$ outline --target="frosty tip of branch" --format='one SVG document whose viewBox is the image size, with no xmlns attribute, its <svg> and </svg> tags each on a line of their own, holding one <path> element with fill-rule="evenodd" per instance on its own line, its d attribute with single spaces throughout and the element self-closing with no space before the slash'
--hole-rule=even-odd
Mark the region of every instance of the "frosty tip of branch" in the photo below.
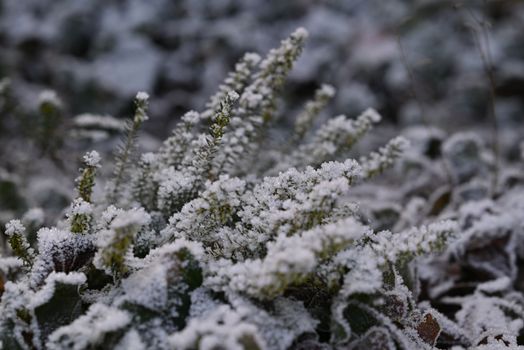
<svg viewBox="0 0 524 350">
<path fill-rule="evenodd" d="M 20 220 L 11 220 L 6 224 L 5 229 L 5 234 L 9 237 L 10 237 L 16 234 L 22 234 L 25 232 L 25 228 L 21 222 Z"/>
<path fill-rule="evenodd" d="M 304 28 L 303 27 L 299 27 L 293 32 L 292 37 L 293 37 L 299 40 L 303 40 L 307 38 L 309 35 L 308 31 Z"/>
<path fill-rule="evenodd" d="M 48 104 L 56 107 L 60 107 L 62 106 L 62 102 L 55 91 L 53 90 L 44 90 L 39 94 L 38 99 L 38 103 L 39 105 Z"/>
<path fill-rule="evenodd" d="M 331 98 L 335 95 L 336 91 L 336 90 L 332 85 L 326 84 L 322 84 L 320 90 L 322 94 L 329 98 Z"/>
<path fill-rule="evenodd" d="M 236 92 L 232 90 L 227 93 L 228 94 L 228 98 L 232 101 L 236 101 L 239 97 L 239 94 Z"/>
<path fill-rule="evenodd" d="M 88 152 L 84 155 L 83 160 L 86 165 L 90 167 L 97 168 L 98 168 L 102 165 L 100 165 L 101 157 L 98 152 L 93 150 L 93 151 Z"/>
<path fill-rule="evenodd" d="M 382 118 L 378 112 L 373 108 L 369 108 L 365 110 L 363 114 L 364 115 L 368 116 L 371 121 L 375 123 L 376 123 L 380 122 Z"/>
<path fill-rule="evenodd" d="M 143 103 L 147 103 L 149 100 L 149 94 L 147 92 L 141 91 L 137 93 L 135 98 L 137 102 Z"/>
</svg>

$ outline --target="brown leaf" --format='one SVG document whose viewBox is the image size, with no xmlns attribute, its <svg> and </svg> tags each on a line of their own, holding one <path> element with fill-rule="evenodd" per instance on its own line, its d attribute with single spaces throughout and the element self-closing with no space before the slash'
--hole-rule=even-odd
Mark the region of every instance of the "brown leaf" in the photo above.
<svg viewBox="0 0 524 350">
<path fill-rule="evenodd" d="M 424 317 L 421 323 L 417 326 L 417 330 L 418 334 L 423 341 L 433 346 L 436 342 L 436 341 L 440 334 L 441 328 L 439 324 L 435 318 L 429 313 L 424 316 Z"/>
<path fill-rule="evenodd" d="M 451 200 L 452 195 L 451 191 L 448 187 L 444 186 L 444 187 L 438 189 L 430 198 L 431 208 L 429 211 L 428 215 L 432 216 L 436 216 L 439 214 L 447 207 Z"/>
</svg>

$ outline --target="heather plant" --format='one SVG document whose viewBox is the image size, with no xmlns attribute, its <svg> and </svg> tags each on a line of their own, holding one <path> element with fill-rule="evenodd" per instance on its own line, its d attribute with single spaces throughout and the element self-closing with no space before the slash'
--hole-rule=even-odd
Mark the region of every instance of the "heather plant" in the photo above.
<svg viewBox="0 0 524 350">
<path fill-rule="evenodd" d="M 70 115 L 70 105 L 61 99 L 54 90 L 40 90 L 33 103 L 28 103 L 16 83 L 8 79 L 0 79 L 0 130 L 2 134 L 0 138 L 0 220 L 2 227 L 11 219 L 28 215 L 30 223 L 27 232 L 32 243 L 36 240 L 36 231 L 45 219 L 55 220 L 73 196 L 71 184 L 74 172 L 81 160 L 82 150 L 91 149 L 95 144 L 102 154 L 108 153 L 112 140 L 125 131 L 125 123 L 111 116 L 86 113 L 75 116 Z"/>
<path fill-rule="evenodd" d="M 113 175 L 99 199 L 94 192 L 98 172 L 105 162 L 96 151 L 86 153 L 77 183 L 77 195 L 56 225 L 38 229 L 36 243 L 27 233 L 35 230 L 34 220 L 11 220 L 5 228 L 8 244 L 0 258 L 0 347 L 7 349 L 301 349 L 492 349 L 517 348 L 522 330 L 523 303 L 517 261 L 523 253 L 519 178 L 508 176 L 495 195 L 483 191 L 479 179 L 492 169 L 489 151 L 472 135 L 459 134 L 444 142 L 442 133 L 428 129 L 411 147 L 404 136 L 395 137 L 373 152 L 350 157 L 353 147 L 381 118 L 372 108 L 353 119 L 342 114 L 315 130 L 313 120 L 335 92 L 331 86 L 322 86 L 298 116 L 288 142 L 277 147 L 271 134 L 279 115 L 277 104 L 287 77 L 302 50 L 308 33 L 299 28 L 263 59 L 252 53 L 244 56 L 201 112 L 188 111 L 157 151 L 139 155 L 137 140 L 142 124 L 147 121 L 148 94 L 141 92 L 136 95 L 134 116 L 117 151 Z M 424 185 L 449 189 L 436 199 Z M 398 187 L 394 180 L 396 171 L 402 171 L 403 181 Z M 413 177 L 418 178 L 422 185 L 403 183 Z M 496 252 L 486 249 L 496 242 Z M 382 176 L 391 171 L 391 181 Z"/>
</svg>

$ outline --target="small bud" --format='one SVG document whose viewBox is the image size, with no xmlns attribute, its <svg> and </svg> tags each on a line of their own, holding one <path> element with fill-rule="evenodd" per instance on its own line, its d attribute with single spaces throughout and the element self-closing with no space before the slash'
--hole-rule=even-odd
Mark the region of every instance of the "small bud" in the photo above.
<svg viewBox="0 0 524 350">
<path fill-rule="evenodd" d="M 38 105 L 42 108 L 47 108 L 44 106 L 47 106 L 51 108 L 56 108 L 60 109 L 62 106 L 62 102 L 55 91 L 51 90 L 45 90 L 40 93 L 40 94 L 38 98 Z"/>
<path fill-rule="evenodd" d="M 25 236 L 26 229 L 20 221 L 21 220 L 11 220 L 6 224 L 5 231 L 6 236 L 8 237 L 8 241 L 14 254 L 23 261 L 25 266 L 32 266 L 34 258 L 34 251 L 30 246 Z"/>
<path fill-rule="evenodd" d="M 87 153 L 86 153 L 83 158 L 83 160 L 86 165 L 87 166 L 95 168 L 99 168 L 100 166 L 101 157 L 97 151 L 92 151 Z"/>
<path fill-rule="evenodd" d="M 23 225 L 20 220 L 11 220 L 6 224 L 5 233 L 8 237 L 12 237 L 17 234 L 23 235 L 24 234 L 26 229 Z"/>
<path fill-rule="evenodd" d="M 228 96 L 231 101 L 235 101 L 239 98 L 239 94 L 236 92 L 231 90 L 231 91 L 228 92 Z"/>
<path fill-rule="evenodd" d="M 136 112 L 135 110 L 134 122 L 139 124 L 149 119 L 149 118 L 146 113 L 149 101 L 149 96 L 150 95 L 145 92 L 138 92 L 135 98 Z"/>
<path fill-rule="evenodd" d="M 149 94 L 145 92 L 141 91 L 137 93 L 135 98 L 137 102 L 143 103 L 147 103 L 149 100 Z"/>
<path fill-rule="evenodd" d="M 300 27 L 294 31 L 291 36 L 299 40 L 306 40 L 309 35 L 308 31 L 304 28 L 303 27 Z"/>
</svg>

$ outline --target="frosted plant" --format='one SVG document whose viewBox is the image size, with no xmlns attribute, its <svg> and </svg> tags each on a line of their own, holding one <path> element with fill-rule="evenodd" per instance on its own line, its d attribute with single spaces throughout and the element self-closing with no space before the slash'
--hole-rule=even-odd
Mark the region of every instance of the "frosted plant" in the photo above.
<svg viewBox="0 0 524 350">
<path fill-rule="evenodd" d="M 509 174 L 497 197 L 472 200 L 477 184 L 473 170 L 478 164 L 456 162 L 474 144 L 474 155 L 466 160 L 484 163 L 482 144 L 458 136 L 445 143 L 440 157 L 426 149 L 426 140 L 417 140 L 412 150 L 404 137 L 395 137 L 376 151 L 356 159 L 347 158 L 349 150 L 381 119 L 378 113 L 370 108 L 354 119 L 343 116 L 332 118 L 323 126 L 309 132 L 314 117 L 333 94 L 333 88 L 322 86 L 289 132 L 290 141 L 277 149 L 271 142 L 272 122 L 279 117 L 275 106 L 288 75 L 303 46 L 307 33 L 300 28 L 261 61 L 253 53 L 244 56 L 202 112 L 189 111 L 158 150 L 140 155 L 136 136 L 147 115 L 148 94 L 138 93 L 135 98 L 135 114 L 114 165 L 114 174 L 101 201 L 94 194 L 96 172 L 103 173 L 98 152 L 87 152 L 77 185 L 77 195 L 55 226 L 39 228 L 41 221 L 25 219 L 38 227 L 36 245 L 20 221 L 11 221 L 4 230 L 10 247 L 0 255 L 0 342 L 5 349 L 339 349 L 438 349 L 452 348 L 477 349 L 518 346 L 522 330 L 523 297 L 516 285 L 521 272 L 516 262 L 524 256 L 522 213 L 522 184 Z M 398 164 L 401 171 L 413 167 L 418 178 L 441 172 L 446 165 L 451 172 L 467 168 L 467 176 L 449 179 L 455 187 L 436 199 L 413 184 L 413 197 L 407 187 L 397 186 L 393 166 Z M 393 220 L 377 223 L 379 204 L 387 211 L 389 202 L 395 202 Z M 445 178 L 433 178 L 437 188 Z M 271 157 L 262 157 L 270 149 Z"/>
<path fill-rule="evenodd" d="M 296 117 L 294 128 L 294 142 L 298 142 L 303 139 L 306 134 L 311 128 L 315 118 L 319 113 L 335 95 L 335 89 L 331 85 L 323 84 L 320 88 L 316 90 L 315 95 L 313 100 L 309 101 L 305 104 L 304 110 Z"/>
<path fill-rule="evenodd" d="M 255 53 L 246 53 L 240 61 L 235 66 L 235 70 L 228 75 L 224 82 L 220 85 L 216 94 L 212 96 L 210 100 L 206 105 L 207 109 L 202 114 L 204 119 L 210 118 L 218 112 L 221 102 L 230 91 L 242 92 L 250 81 L 253 69 L 255 68 L 261 59 L 259 55 Z"/>
<path fill-rule="evenodd" d="M 226 128 L 229 124 L 232 111 L 233 104 L 239 97 L 236 92 L 230 91 L 220 103 L 220 108 L 214 117 L 208 134 L 201 134 L 191 142 L 191 146 L 188 150 L 178 167 L 173 166 L 160 168 L 155 178 L 158 183 L 158 206 L 164 212 L 170 214 L 178 210 L 183 203 L 193 198 L 200 191 L 203 184 L 211 175 L 212 161 L 216 153 L 223 136 Z"/>
<path fill-rule="evenodd" d="M 113 214 L 105 214 L 115 216 L 111 219 L 107 229 L 99 232 L 98 237 L 97 245 L 99 249 L 94 260 L 95 266 L 101 269 L 105 269 L 116 276 L 120 276 L 121 274 L 125 273 L 127 268 L 124 261 L 125 256 L 131 245 L 139 229 L 150 222 L 150 217 L 142 208 L 123 211 Z"/>
<path fill-rule="evenodd" d="M 256 148 L 261 128 L 271 120 L 275 107 L 276 95 L 283 86 L 285 79 L 302 50 L 306 38 L 308 34 L 304 28 L 298 28 L 288 39 L 282 40 L 280 48 L 271 50 L 265 59 L 261 61 L 259 71 L 253 74 L 253 82 L 242 91 L 237 91 L 240 95 L 238 106 L 234 113 L 231 123 L 232 132 L 225 135 L 221 153 L 214 159 L 214 173 L 219 173 L 225 170 L 228 173 L 232 171 L 231 166 L 247 153 L 249 156 Z"/>
<path fill-rule="evenodd" d="M 176 349 L 192 349 L 196 348 L 209 349 L 220 347 L 231 349 L 240 350 L 248 348 L 253 349 L 261 349 L 263 344 L 255 326 L 242 320 L 243 316 L 228 306 L 223 305 L 202 319 L 192 319 L 184 330 L 171 336 L 169 340 L 171 346 Z"/>
<path fill-rule="evenodd" d="M 198 124 L 200 117 L 200 113 L 193 111 L 188 111 L 181 119 L 181 121 L 174 130 L 171 136 L 165 140 L 161 149 L 159 152 L 160 160 L 163 164 L 173 165 L 174 166 L 180 163 L 184 158 L 185 153 L 194 137 L 192 130 L 195 125 Z"/>
<path fill-rule="evenodd" d="M 26 266 L 31 266 L 34 258 L 34 250 L 30 246 L 25 235 L 26 228 L 22 224 L 19 220 L 12 220 L 6 225 L 5 234 L 8 238 L 8 241 L 14 254 L 22 260 Z"/>
<path fill-rule="evenodd" d="M 147 113 L 149 95 L 145 92 L 138 92 L 134 99 L 135 107 L 135 113 L 133 119 L 126 124 L 126 135 L 116 154 L 116 163 L 114 171 L 114 177 L 108 186 L 108 202 L 113 203 L 118 202 L 121 192 L 125 193 L 128 191 L 121 191 L 120 186 L 125 186 L 126 181 L 128 181 L 129 173 L 128 175 L 129 168 L 132 163 L 136 145 L 136 138 L 138 137 L 138 133 L 144 121 L 148 119 Z"/>
<path fill-rule="evenodd" d="M 63 123 L 63 103 L 55 91 L 50 90 L 46 90 L 41 92 L 38 98 L 38 106 L 41 118 L 39 122 L 39 129 L 36 140 L 43 153 L 50 156 L 55 161 L 59 162 L 59 159 L 57 155 L 58 150 L 60 149 L 64 142 L 62 134 L 60 130 Z"/>
<path fill-rule="evenodd" d="M 381 118 L 379 114 L 372 109 L 368 109 L 354 120 L 350 119 L 342 115 L 331 119 L 316 132 L 311 141 L 303 144 L 285 160 L 281 163 L 283 167 L 296 166 L 298 167 L 306 165 L 319 165 L 327 160 L 351 149 L 352 146 L 370 130 L 373 124 L 379 122 Z"/>
</svg>

